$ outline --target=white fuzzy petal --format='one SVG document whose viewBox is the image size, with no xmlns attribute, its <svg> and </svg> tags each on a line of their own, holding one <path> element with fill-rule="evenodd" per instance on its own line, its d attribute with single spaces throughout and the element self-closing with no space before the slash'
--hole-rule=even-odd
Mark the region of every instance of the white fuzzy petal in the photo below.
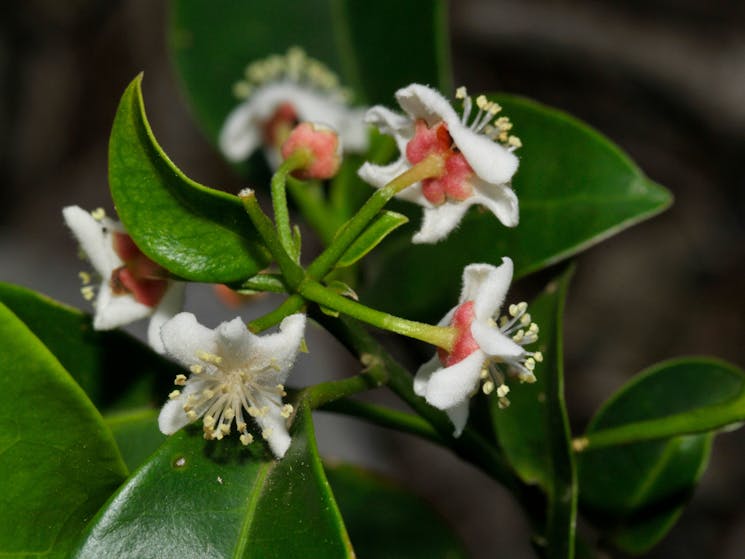
<svg viewBox="0 0 745 559">
<path fill-rule="evenodd" d="M 161 336 L 166 353 L 187 367 L 193 364 L 202 364 L 196 355 L 200 352 L 216 353 L 218 348 L 218 337 L 216 332 L 198 323 L 193 313 L 183 312 L 178 314 L 164 324 L 161 329 Z"/>
<path fill-rule="evenodd" d="M 265 406 L 268 410 L 266 414 L 256 418 L 256 422 L 262 430 L 269 446 L 277 458 L 282 458 L 285 454 L 291 442 L 291 439 L 286 426 L 286 419 L 282 417 L 280 409 L 267 400 L 259 399 L 258 404 L 260 407 Z"/>
<path fill-rule="evenodd" d="M 251 102 L 247 101 L 235 108 L 228 116 L 219 134 L 218 143 L 220 150 L 229 161 L 236 162 L 246 159 L 261 143 L 262 132 L 258 122 L 255 107 Z"/>
<path fill-rule="evenodd" d="M 447 237 L 459 224 L 463 216 L 470 205 L 465 202 L 452 202 L 448 201 L 438 206 L 424 209 L 422 224 L 420 230 L 412 237 L 412 242 L 416 244 L 425 244 L 435 243 Z"/>
<path fill-rule="evenodd" d="M 378 165 L 366 162 L 362 165 L 358 171 L 358 175 L 366 182 L 378 188 L 382 187 L 405 171 L 409 169 L 411 165 L 408 162 L 405 157 L 401 157 L 394 162 L 387 165 Z"/>
<path fill-rule="evenodd" d="M 474 301 L 474 312 L 477 320 L 485 321 L 494 316 L 502 306 L 511 282 L 513 274 L 513 263 L 509 257 L 503 257 L 501 266 L 496 267 L 489 264 L 471 264 L 465 267 L 463 273 L 463 287 L 459 302 Z"/>
<path fill-rule="evenodd" d="M 93 326 L 95 330 L 110 330 L 136 321 L 144 318 L 148 316 L 153 312 L 153 308 L 147 306 L 137 302 L 131 294 L 113 294 L 106 278 L 100 287 L 95 303 L 95 313 L 93 321 Z"/>
<path fill-rule="evenodd" d="M 381 133 L 389 135 L 393 137 L 395 141 L 402 158 L 405 158 L 406 147 L 408 143 L 414 135 L 415 127 L 414 121 L 407 117 L 382 106 L 375 106 L 367 110 L 365 117 L 365 122 L 378 128 Z"/>
<path fill-rule="evenodd" d="M 470 401 L 468 400 L 462 403 L 447 409 L 445 411 L 454 426 L 453 436 L 457 438 L 461 435 L 467 421 L 469 414 L 469 405 Z"/>
<path fill-rule="evenodd" d="M 284 318 L 277 333 L 255 337 L 256 341 L 253 358 L 259 367 L 265 367 L 264 363 L 271 364 L 276 373 L 276 383 L 283 383 L 293 366 L 304 335 L 306 320 L 306 316 L 300 312 Z"/>
<path fill-rule="evenodd" d="M 365 151 L 369 144 L 369 129 L 364 119 L 366 109 L 360 108 L 349 108 L 341 122 L 338 129 L 343 150 L 348 153 L 361 153 Z"/>
<path fill-rule="evenodd" d="M 521 346 L 502 333 L 497 329 L 480 322 L 474 321 L 471 326 L 471 333 L 482 351 L 491 357 L 514 358 L 524 355 L 525 351 Z"/>
<path fill-rule="evenodd" d="M 77 206 L 68 206 L 63 209 L 63 216 L 66 224 L 71 230 L 96 271 L 107 282 L 112 271 L 123 263 L 114 250 L 111 236 L 111 232 L 104 232 L 104 225 L 92 217 L 90 213 Z"/>
<path fill-rule="evenodd" d="M 177 314 L 183 306 L 185 286 L 186 284 L 182 282 L 170 282 L 160 302 L 155 309 L 151 317 L 148 327 L 148 341 L 151 347 L 157 352 L 163 354 L 165 351 L 162 340 L 160 331 L 163 325 Z"/>
<path fill-rule="evenodd" d="M 439 359 L 436 353 L 432 358 L 421 366 L 417 372 L 414 379 L 413 388 L 416 395 L 424 397 L 426 394 L 427 385 L 432 374 L 437 370 L 442 368 L 442 364 Z"/>
<path fill-rule="evenodd" d="M 484 135 L 477 133 L 462 125 L 457 117 L 453 120 L 446 120 L 451 137 L 477 175 L 486 182 L 493 184 L 503 184 L 509 182 L 518 168 L 518 159 L 513 153 Z"/>
<path fill-rule="evenodd" d="M 419 84 L 412 84 L 397 91 L 395 95 L 398 102 L 402 109 L 414 119 L 424 119 L 429 127 L 443 120 L 448 123 L 455 121 L 460 122 L 459 117 L 448 101 L 437 91 L 429 87 Z"/>
<path fill-rule="evenodd" d="M 428 403 L 442 410 L 448 409 L 467 401 L 471 394 L 477 387 L 485 356 L 483 352 L 477 350 L 470 355 L 454 365 L 440 369 L 432 373 L 427 384 L 425 397 Z"/>
<path fill-rule="evenodd" d="M 201 391 L 205 384 L 198 381 L 189 381 L 178 398 L 172 400 L 168 400 L 161 409 L 158 419 L 159 430 L 164 434 L 169 435 L 174 433 L 189 423 L 190 421 L 183 409 L 184 402 L 188 396 Z M 199 415 L 205 411 L 204 409 L 194 410 Z"/>
<path fill-rule="evenodd" d="M 508 184 L 501 184 L 497 185 L 489 184 L 479 180 L 473 181 L 474 191 L 473 195 L 469 199 L 469 203 L 483 205 L 491 211 L 505 226 L 514 227 L 518 225 L 519 221 L 519 205 L 517 197 Z"/>
</svg>

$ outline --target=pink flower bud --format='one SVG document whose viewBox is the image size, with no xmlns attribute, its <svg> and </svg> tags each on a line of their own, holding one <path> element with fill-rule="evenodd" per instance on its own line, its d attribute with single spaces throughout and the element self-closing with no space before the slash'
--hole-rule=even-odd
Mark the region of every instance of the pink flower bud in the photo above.
<svg viewBox="0 0 745 559">
<path fill-rule="evenodd" d="M 299 150 L 307 150 L 310 154 L 310 159 L 306 166 L 293 172 L 293 176 L 303 179 L 327 179 L 333 177 L 337 172 L 341 162 L 339 141 L 337 133 L 332 129 L 316 123 L 303 122 L 294 128 L 281 148 L 282 156 L 286 159 Z"/>
</svg>

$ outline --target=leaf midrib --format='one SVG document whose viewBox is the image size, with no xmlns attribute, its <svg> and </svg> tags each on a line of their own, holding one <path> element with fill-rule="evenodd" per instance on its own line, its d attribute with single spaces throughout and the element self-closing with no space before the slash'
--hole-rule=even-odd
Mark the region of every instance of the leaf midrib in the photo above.
<svg viewBox="0 0 745 559">
<path fill-rule="evenodd" d="M 244 557 L 245 549 L 248 543 L 249 536 L 257 507 L 267 479 L 270 472 L 276 463 L 275 459 L 261 465 L 250 493 L 246 511 L 233 556 L 234 559 L 238 559 Z"/>
</svg>

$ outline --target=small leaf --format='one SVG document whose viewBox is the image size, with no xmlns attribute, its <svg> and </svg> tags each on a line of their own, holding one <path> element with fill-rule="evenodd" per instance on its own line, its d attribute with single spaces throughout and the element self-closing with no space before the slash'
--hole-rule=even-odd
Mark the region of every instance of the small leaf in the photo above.
<svg viewBox="0 0 745 559">
<path fill-rule="evenodd" d="M 379 244 L 393 231 L 409 221 L 407 217 L 401 214 L 392 211 L 384 210 L 377 215 L 364 231 L 349 247 L 342 256 L 337 264 L 337 267 L 344 267 L 351 266 L 365 256 Z"/>
<path fill-rule="evenodd" d="M 547 287 L 545 291 L 529 305 L 529 312 L 534 322 L 540 326 L 539 339 L 536 348 L 528 347 L 531 351 L 541 350 L 544 362 L 536 364 L 536 382 L 531 384 L 512 384 L 509 394 L 510 406 L 501 410 L 495 394 L 490 397 L 491 416 L 499 444 L 518 474 L 526 483 L 539 485 L 548 497 L 546 538 L 548 557 L 572 557 L 574 549 L 577 495 L 576 475 L 568 419 L 564 397 L 563 358 L 563 310 L 572 268 Z"/>
<path fill-rule="evenodd" d="M 299 405 L 292 431 L 292 443 L 283 460 L 275 461 L 258 441 L 244 448 L 234 435 L 220 441 L 205 441 L 200 433 L 193 429 L 183 430 L 170 437 L 135 473 L 91 523 L 74 556 L 78 558 L 116 557 L 121 559 L 207 557 L 236 557 L 255 558 L 278 557 L 353 557 L 351 546 L 318 456 L 310 411 L 305 405 Z"/>
<path fill-rule="evenodd" d="M 705 468 L 711 448 L 711 435 L 690 435 L 581 452 L 577 457 L 582 508 L 588 512 L 588 518 L 605 530 L 615 545 L 629 553 L 643 553 L 659 541 L 676 521 Z M 653 419 L 663 420 L 666 416 L 714 406 L 741 397 L 745 380 L 741 371 L 716 361 L 684 359 L 665 363 L 653 367 L 634 378 L 601 407 L 588 427 L 587 435 L 617 427 Z"/>
<path fill-rule="evenodd" d="M 119 407 L 160 403 L 160 399 L 167 391 L 175 375 L 183 371 L 172 362 L 158 355 L 142 343 L 121 331 L 93 331 L 90 316 L 25 288 L 0 282 L 0 299 L 51 352 L 83 389 L 96 406 L 109 409 Z"/>
<path fill-rule="evenodd" d="M 0 355 L 0 555 L 7 557 L 42 556 L 52 558 L 66 558 L 71 546 L 89 519 L 126 477 L 127 469 L 102 418 L 80 388 L 55 358 L 21 321 L 4 305 L 0 303 L 0 339 L 4 340 Z"/>
<path fill-rule="evenodd" d="M 268 256 L 238 197 L 200 185 L 185 176 L 167 157 L 155 140 L 145 114 L 142 96 L 141 75 L 136 77 L 123 94 L 112 129 L 109 148 L 109 179 L 113 198 L 120 218 L 139 248 L 150 258 L 177 276 L 188 280 L 213 283 L 231 283 L 247 278 L 262 269 L 268 261 Z"/>
<path fill-rule="evenodd" d="M 515 229 L 506 228 L 487 209 L 471 209 L 459 228 L 444 241 L 434 245 L 412 245 L 410 237 L 415 227 L 404 228 L 371 258 L 375 275 L 361 295 L 370 305 L 413 318 L 432 320 L 445 313 L 448 302 L 457 298 L 463 266 L 473 262 L 500 263 L 503 256 L 508 255 L 514 260 L 516 277 L 525 276 L 577 253 L 665 209 L 672 202 L 668 191 L 647 179 L 636 165 L 611 142 L 583 123 L 561 112 L 522 98 L 500 95 L 491 97 L 500 103 L 514 124 L 514 132 L 522 138 L 524 145 L 518 152 L 520 166 L 513 180 L 513 187 L 519 199 L 520 223 Z M 403 202 L 395 208 L 419 219 L 421 209 L 411 204 L 403 211 Z"/>
<path fill-rule="evenodd" d="M 351 465 L 326 465 L 326 472 L 357 554 L 362 559 L 455 559 L 467 557 L 463 545 L 441 516 L 421 499 L 386 479 Z"/>
<path fill-rule="evenodd" d="M 347 283 L 339 280 L 333 280 L 327 283 L 327 287 L 332 291 L 338 294 L 356 301 L 360 300 L 357 294 Z"/>
</svg>

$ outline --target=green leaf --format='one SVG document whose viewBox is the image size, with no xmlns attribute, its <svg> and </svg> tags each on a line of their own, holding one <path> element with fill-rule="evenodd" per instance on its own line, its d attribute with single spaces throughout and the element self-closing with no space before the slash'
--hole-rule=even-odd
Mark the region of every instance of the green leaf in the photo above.
<svg viewBox="0 0 745 559">
<path fill-rule="evenodd" d="M 147 408 L 123 411 L 108 415 L 103 418 L 113 435 L 126 464 L 130 471 L 134 471 L 138 467 L 151 455 L 155 452 L 167 438 L 160 432 L 157 421 L 159 410 Z"/>
<path fill-rule="evenodd" d="M 705 397 L 681 402 L 683 407 L 675 413 L 658 418 L 624 424 L 616 427 L 588 432 L 581 442 L 583 450 L 588 451 L 608 446 L 613 446 L 680 435 L 699 433 L 727 427 L 745 421 L 745 372 L 728 363 L 714 359 L 693 357 L 673 360 L 656 365 L 645 374 L 654 374 L 659 379 L 673 379 L 677 383 L 681 378 L 690 383 L 687 389 L 706 391 Z M 710 379 L 717 384 L 713 391 L 709 386 Z M 671 380 L 659 380 L 663 384 Z M 704 380 L 707 386 L 702 386 Z"/>
<path fill-rule="evenodd" d="M 326 465 L 326 472 L 357 554 L 360 558 L 371 559 L 454 559 L 467 557 L 463 545 L 441 516 L 421 499 L 386 479 L 351 465 Z"/>
<path fill-rule="evenodd" d="M 191 106 L 209 138 L 215 142 L 226 116 L 239 103 L 232 95 L 233 84 L 242 78 L 246 64 L 273 54 L 284 54 L 290 46 L 301 46 L 312 57 L 320 60 L 338 73 L 342 85 L 352 88 L 359 102 L 372 103 L 389 102 L 395 90 L 412 82 L 436 84 L 446 90 L 451 90 L 446 14 L 446 3 L 442 0 L 415 0 L 401 3 L 395 0 L 382 0 L 373 3 L 350 0 L 290 0 L 282 2 L 214 0 L 208 3 L 185 0 L 174 0 L 172 4 L 170 24 L 170 50 Z"/>
<path fill-rule="evenodd" d="M 459 228 L 444 241 L 434 245 L 412 245 L 410 238 L 414 227 L 403 228 L 395 243 L 390 241 L 371 258 L 376 275 L 370 278 L 369 288 L 361 292 L 362 298 L 373 306 L 414 318 L 433 320 L 440 316 L 457 297 L 462 269 L 471 262 L 499 263 L 504 255 L 514 260 L 516 277 L 525 276 L 583 250 L 665 209 L 671 203 L 671 196 L 666 190 L 647 179 L 635 164 L 611 142 L 586 125 L 561 112 L 522 98 L 500 95 L 491 97 L 504 107 L 524 145 L 518 152 L 521 164 L 512 183 L 520 204 L 520 224 L 514 229 L 505 228 L 488 210 L 471 209 Z M 406 212 L 421 216 L 421 210 L 410 205 Z"/>
<path fill-rule="evenodd" d="M 384 210 L 374 218 L 368 227 L 349 247 L 338 262 L 337 267 L 344 267 L 351 266 L 365 256 L 379 244 L 392 232 L 399 227 L 409 221 L 407 217 L 401 214 L 395 212 Z"/>
<path fill-rule="evenodd" d="M 557 280 L 549 284 L 545 291 L 530 304 L 528 311 L 540 329 L 537 346 L 545 359 L 535 367 L 536 382 L 531 384 L 512 384 L 509 394 L 510 406 L 500 410 L 495 393 L 490 398 L 491 416 L 497 439 L 507 458 L 523 481 L 541 486 L 548 498 L 546 541 L 548 557 L 573 557 L 574 549 L 577 495 L 576 473 L 571 444 L 570 430 L 564 397 L 563 360 L 563 312 L 569 281 L 573 270 L 569 269 Z"/>
<path fill-rule="evenodd" d="M 615 545 L 629 553 L 643 553 L 660 540 L 673 525 L 706 467 L 712 439 L 712 435 L 688 435 L 581 452 L 578 456 L 581 504 L 590 519 L 608 532 L 608 536 Z M 664 363 L 653 367 L 634 378 L 601 407 L 588 427 L 587 436 L 612 428 L 647 420 L 662 419 L 671 414 L 680 414 L 740 398 L 743 390 L 743 373 L 729 366 L 710 360 L 684 360 Z"/>
<path fill-rule="evenodd" d="M 276 557 L 353 557 L 353 552 L 318 456 L 309 408 L 300 405 L 292 431 L 292 444 L 283 460 L 275 461 L 258 441 L 244 448 L 233 435 L 221 441 L 205 441 L 196 430 L 183 430 L 172 436 L 135 473 L 91 523 L 74 556 L 95 558 L 106 557 L 152 559 L 219 557 L 269 558 Z"/>
<path fill-rule="evenodd" d="M 28 289 L 0 282 L 0 299 L 40 340 L 77 382 L 97 407 L 110 409 L 136 405 L 159 404 L 171 385 L 173 377 L 183 371 L 172 362 L 158 355 L 142 343 L 121 331 L 93 331 L 90 316 Z"/>
<path fill-rule="evenodd" d="M 4 340 L 0 355 L 0 555 L 7 557 L 43 556 L 53 558 L 65 558 L 68 551 L 87 521 L 126 477 L 127 469 L 101 417 L 80 388 L 55 358 L 22 322 L 4 305 L 0 304 L 0 339 Z"/>
<path fill-rule="evenodd" d="M 231 283 L 247 278 L 266 266 L 268 256 L 238 197 L 200 185 L 185 176 L 168 158 L 155 140 L 146 117 L 141 91 L 142 75 L 134 79 L 123 94 L 112 129 L 109 148 L 109 180 L 112 194 L 119 216 L 138 247 L 150 258 L 177 276 L 188 280 L 215 283 Z"/>
</svg>

